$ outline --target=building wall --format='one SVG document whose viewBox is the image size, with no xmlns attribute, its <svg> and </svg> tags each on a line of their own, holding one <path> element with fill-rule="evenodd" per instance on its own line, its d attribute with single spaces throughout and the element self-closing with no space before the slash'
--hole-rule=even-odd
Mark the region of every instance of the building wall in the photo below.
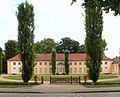
<svg viewBox="0 0 120 97">
<path fill-rule="evenodd" d="M 51 61 L 35 61 L 34 74 L 38 74 L 45 75 L 52 74 L 52 68 Z M 70 71 L 69 74 L 74 74 L 72 75 L 77 74 L 75 75 L 80 74 L 82 75 L 87 74 L 86 62 L 84 61 L 69 61 L 70 66 L 69 67 Z M 21 61 L 9 61 L 7 62 L 8 70 L 8 74 L 21 74 L 21 71 L 20 73 L 22 66 L 22 65 Z M 102 68 L 101 74 L 112 74 L 113 70 L 112 61 L 102 61 L 101 69 Z M 56 61 L 56 73 L 63 74 L 61 73 L 65 73 L 64 61 Z M 118 72 L 119 71 L 115 69 L 114 72 L 114 74 L 117 74 Z M 116 64 L 115 66 L 117 66 Z"/>
<path fill-rule="evenodd" d="M 112 64 L 112 74 L 119 74 L 119 66 L 116 62 L 115 64 Z"/>
<path fill-rule="evenodd" d="M 102 61 L 101 68 L 102 68 L 101 73 L 104 74 L 102 73 L 107 74 L 108 74 L 112 73 L 111 69 L 112 61 Z"/>
</svg>

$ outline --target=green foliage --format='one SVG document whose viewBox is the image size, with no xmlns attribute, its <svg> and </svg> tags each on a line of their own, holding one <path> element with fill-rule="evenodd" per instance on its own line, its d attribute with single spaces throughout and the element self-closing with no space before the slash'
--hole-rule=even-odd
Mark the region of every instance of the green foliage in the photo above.
<svg viewBox="0 0 120 97">
<path fill-rule="evenodd" d="M 5 44 L 5 52 L 4 50 L 5 54 L 3 54 L 3 72 L 6 73 L 7 73 L 7 61 L 8 59 L 13 57 L 17 55 L 18 53 L 17 46 L 17 42 L 14 40 L 8 40 Z"/>
<path fill-rule="evenodd" d="M 5 44 L 5 56 L 7 61 L 8 59 L 13 57 L 17 55 L 18 54 L 17 47 L 17 42 L 14 40 L 8 40 Z"/>
<path fill-rule="evenodd" d="M 26 1 L 25 5 L 24 3 L 21 3 L 18 8 L 17 18 L 18 20 L 18 47 L 21 60 L 23 65 L 22 66 L 22 78 L 24 82 L 28 82 L 31 78 L 33 73 L 34 61 L 35 56 L 34 53 L 33 49 L 34 39 L 34 28 L 35 30 L 34 23 L 34 15 L 33 11 L 34 9 L 32 5 L 31 5 Z"/>
<path fill-rule="evenodd" d="M 70 74 L 69 73 L 69 51 L 67 50 L 66 49 L 64 55 L 65 53 L 65 57 L 64 62 L 66 75 Z"/>
<path fill-rule="evenodd" d="M 51 61 L 52 67 L 52 71 L 53 75 L 55 75 L 56 69 L 56 51 L 54 50 L 52 50 L 52 57 Z"/>
<path fill-rule="evenodd" d="M 78 53 L 79 51 L 80 45 L 79 47 L 79 42 L 76 41 L 69 38 L 70 37 L 65 37 L 64 39 L 63 37 L 57 47 L 57 51 L 56 49 L 57 53 L 64 53 L 67 48 L 70 52 L 71 53 Z"/>
<path fill-rule="evenodd" d="M 2 57 L 2 71 L 3 73 L 7 73 L 7 64 L 5 54 L 3 50 Z"/>
<path fill-rule="evenodd" d="M 94 82 L 96 82 L 97 81 L 99 77 L 100 69 L 101 62 L 103 55 L 104 47 L 103 43 L 104 45 L 102 38 L 103 22 L 102 11 L 101 7 L 96 7 L 90 8 L 92 7 L 86 7 L 85 14 L 86 12 L 86 19 L 85 17 L 86 25 L 85 23 L 86 29 L 86 41 L 85 39 L 86 45 L 86 51 L 87 55 L 86 59 L 87 67 L 89 68 L 88 73 L 88 77 Z"/>
<path fill-rule="evenodd" d="M 53 48 L 56 48 L 56 44 L 53 39 L 49 38 L 45 39 L 43 39 L 43 40 L 34 44 L 34 47 L 35 53 L 51 53 Z"/>
<path fill-rule="evenodd" d="M 107 14 L 110 10 L 115 12 L 114 13 L 115 16 L 120 15 L 120 0 L 84 0 L 83 4 L 82 5 L 86 7 L 84 8 L 89 7 L 91 8 L 96 7 L 102 7 L 105 11 Z M 71 6 L 74 2 L 76 2 L 76 0 L 72 0 Z"/>
<path fill-rule="evenodd" d="M 2 48 L 0 46 L 0 76 L 2 73 Z"/>
</svg>

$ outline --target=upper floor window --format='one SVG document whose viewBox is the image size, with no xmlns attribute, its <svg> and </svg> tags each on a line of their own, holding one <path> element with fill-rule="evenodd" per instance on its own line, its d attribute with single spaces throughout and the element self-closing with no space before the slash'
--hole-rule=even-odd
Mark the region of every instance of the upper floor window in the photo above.
<svg viewBox="0 0 120 97">
<path fill-rule="evenodd" d="M 84 65 L 86 65 L 86 62 L 84 62 Z"/>
<path fill-rule="evenodd" d="M 107 62 L 104 63 L 107 64 Z"/>
<path fill-rule="evenodd" d="M 37 64 L 38 63 L 35 63 L 35 67 Z"/>
<path fill-rule="evenodd" d="M 44 65 L 47 65 L 47 62 L 45 62 Z"/>
<path fill-rule="evenodd" d="M 64 65 L 64 63 L 63 62 L 59 62 L 59 63 L 56 64 L 58 65 Z"/>
<path fill-rule="evenodd" d="M 42 65 L 42 62 L 40 62 L 40 65 Z"/>
<path fill-rule="evenodd" d="M 74 65 L 77 65 L 77 62 L 74 62 Z"/>
<path fill-rule="evenodd" d="M 50 61 L 49 64 L 50 65 L 52 65 Z"/>
<path fill-rule="evenodd" d="M 69 65 L 72 65 L 72 62 L 69 62 Z"/>
<path fill-rule="evenodd" d="M 21 65 L 21 62 L 18 62 L 19 65 Z"/>
<path fill-rule="evenodd" d="M 16 62 L 14 62 L 13 65 L 16 65 Z"/>
<path fill-rule="evenodd" d="M 79 65 L 82 65 L 82 62 L 79 62 Z"/>
</svg>

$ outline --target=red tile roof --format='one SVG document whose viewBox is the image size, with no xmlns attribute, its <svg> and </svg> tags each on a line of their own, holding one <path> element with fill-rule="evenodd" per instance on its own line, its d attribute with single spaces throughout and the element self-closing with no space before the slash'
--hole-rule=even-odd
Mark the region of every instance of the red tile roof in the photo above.
<svg viewBox="0 0 120 97">
<path fill-rule="evenodd" d="M 113 64 L 115 64 L 119 62 L 119 57 L 115 56 L 117 57 L 113 58 Z"/>
<path fill-rule="evenodd" d="M 69 57 L 69 61 L 84 61 L 86 57 L 86 54 L 70 54 Z M 36 61 L 51 61 L 51 54 L 36 54 L 35 62 Z M 64 61 L 64 54 L 56 54 L 56 61 Z M 20 61 L 19 55 L 17 55 L 12 58 L 8 59 L 8 61 Z M 111 59 L 105 56 L 103 58 L 104 61 L 110 61 Z"/>
</svg>

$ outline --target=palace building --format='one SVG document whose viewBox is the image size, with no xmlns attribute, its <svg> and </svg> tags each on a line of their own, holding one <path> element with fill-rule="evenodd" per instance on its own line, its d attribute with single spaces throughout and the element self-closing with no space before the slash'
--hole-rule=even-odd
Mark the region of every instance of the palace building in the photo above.
<svg viewBox="0 0 120 97">
<path fill-rule="evenodd" d="M 76 53 L 78 54 L 69 54 L 69 72 L 70 70 L 69 74 L 72 75 L 83 75 L 87 74 L 87 68 L 85 60 L 86 56 L 86 54 L 80 54 Z M 52 73 L 51 55 L 52 54 L 36 54 L 35 62 L 34 73 L 34 74 L 43 75 L 51 75 Z M 114 60 L 109 58 L 105 56 L 103 56 L 103 58 L 101 66 L 101 74 L 118 74 L 119 69 L 118 64 L 114 62 Z M 20 59 L 19 55 L 16 55 L 16 56 L 7 60 L 7 70 L 8 74 L 21 74 L 22 64 L 21 60 Z M 64 54 L 56 54 L 56 74 L 65 74 L 64 58 Z"/>
</svg>

